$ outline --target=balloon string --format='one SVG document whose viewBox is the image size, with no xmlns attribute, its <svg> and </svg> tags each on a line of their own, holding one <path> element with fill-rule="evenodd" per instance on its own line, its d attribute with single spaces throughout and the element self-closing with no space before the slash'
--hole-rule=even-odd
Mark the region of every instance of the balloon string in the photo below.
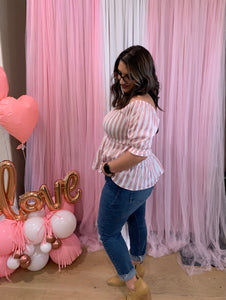
<svg viewBox="0 0 226 300">
<path fill-rule="evenodd" d="M 12 281 L 9 277 L 10 274 L 8 274 L 7 268 L 8 270 L 7 263 L 8 256 L 1 256 L 0 262 L 0 266 L 1 272 L 3 275 L 4 273 L 6 278 L 9 282 L 13 282 Z"/>
<path fill-rule="evenodd" d="M 42 242 L 44 242 L 45 244 L 47 235 L 51 236 L 53 234 L 53 230 L 51 224 L 51 218 L 55 212 L 51 212 L 47 215 L 45 215 L 47 216 L 43 218 L 44 220 L 44 222 L 41 228 L 40 227 L 40 231 L 44 225 L 44 238 Z"/>
<path fill-rule="evenodd" d="M 14 247 L 13 251 L 19 250 L 20 254 L 21 254 L 25 251 L 27 240 L 24 234 L 24 222 L 22 221 L 12 221 L 11 223 L 14 228 L 14 238 L 13 236 Z"/>
<path fill-rule="evenodd" d="M 26 160 L 26 156 L 25 151 L 26 146 L 23 144 L 21 150 L 22 148 L 23 157 L 24 155 L 24 160 Z"/>
</svg>

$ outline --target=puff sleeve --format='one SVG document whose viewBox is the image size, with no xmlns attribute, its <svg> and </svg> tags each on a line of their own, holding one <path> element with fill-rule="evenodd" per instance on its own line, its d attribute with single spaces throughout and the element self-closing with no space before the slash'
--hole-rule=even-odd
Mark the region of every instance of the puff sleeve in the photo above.
<svg viewBox="0 0 226 300">
<path fill-rule="evenodd" d="M 134 101 L 130 103 L 130 109 L 128 113 L 128 119 L 129 123 L 128 134 L 129 144 L 130 148 L 128 149 L 130 153 L 140 156 L 148 156 L 152 153 L 151 149 L 152 139 L 154 135 L 155 135 L 159 125 L 159 119 L 153 107 L 149 103 L 142 101 Z"/>
</svg>

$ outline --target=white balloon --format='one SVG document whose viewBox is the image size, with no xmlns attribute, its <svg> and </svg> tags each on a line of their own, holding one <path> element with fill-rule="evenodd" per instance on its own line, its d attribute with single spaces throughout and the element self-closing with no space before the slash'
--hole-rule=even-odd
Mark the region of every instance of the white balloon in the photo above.
<svg viewBox="0 0 226 300">
<path fill-rule="evenodd" d="M 42 240 L 44 236 L 45 231 L 44 224 L 44 219 L 40 217 L 34 217 L 27 219 L 24 223 L 24 232 L 26 237 L 34 244 L 39 244 Z"/>
<path fill-rule="evenodd" d="M 29 256 L 32 256 L 34 254 L 35 250 L 35 246 L 32 244 L 26 244 L 26 248 L 24 252 L 26 254 Z"/>
<path fill-rule="evenodd" d="M 18 259 L 16 259 L 11 256 L 10 256 L 7 261 L 7 266 L 9 269 L 13 269 L 13 270 L 17 269 L 20 265 L 20 260 Z"/>
<path fill-rule="evenodd" d="M 41 247 L 37 246 L 34 253 L 31 257 L 31 263 L 29 267 L 27 269 L 31 271 L 36 271 L 40 270 L 45 267 L 48 262 L 49 258 L 49 255 L 50 254 L 41 252 L 40 248 Z"/>
<path fill-rule="evenodd" d="M 65 238 L 70 236 L 74 231 L 76 227 L 77 221 L 76 223 L 76 219 L 73 213 L 69 211 L 65 210 L 58 210 L 51 218 L 51 223 L 53 231 L 56 237 L 61 238 Z"/>
<path fill-rule="evenodd" d="M 38 211 L 32 212 L 28 214 L 28 218 L 35 217 L 45 217 L 45 211 L 43 207 L 42 209 Z"/>
<path fill-rule="evenodd" d="M 40 248 L 41 252 L 45 253 L 49 253 L 50 252 L 52 248 L 52 244 L 47 242 L 48 243 L 44 243 L 40 245 Z"/>
</svg>

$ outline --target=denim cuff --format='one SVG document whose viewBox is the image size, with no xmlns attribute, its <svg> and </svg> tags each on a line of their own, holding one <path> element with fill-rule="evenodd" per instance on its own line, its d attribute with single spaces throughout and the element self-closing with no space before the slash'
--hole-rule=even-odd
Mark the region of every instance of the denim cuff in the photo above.
<svg viewBox="0 0 226 300">
<path fill-rule="evenodd" d="M 139 256 L 134 256 L 130 254 L 131 260 L 133 261 L 142 263 L 145 257 L 145 255 Z"/>
<path fill-rule="evenodd" d="M 127 281 L 131 279 L 136 275 L 136 271 L 134 267 L 128 274 L 119 275 L 119 278 L 123 281 Z"/>
</svg>

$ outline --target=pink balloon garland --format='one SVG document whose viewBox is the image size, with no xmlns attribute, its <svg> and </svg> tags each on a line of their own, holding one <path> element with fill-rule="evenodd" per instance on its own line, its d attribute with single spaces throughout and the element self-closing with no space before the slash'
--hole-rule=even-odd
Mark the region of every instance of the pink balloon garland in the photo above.
<svg viewBox="0 0 226 300">
<path fill-rule="evenodd" d="M 32 192 L 20 196 L 20 208 L 15 210 L 13 204 L 15 183 L 12 179 L 16 174 L 8 172 L 7 192 L 5 191 L 4 176 L 1 177 L 3 193 L 0 193 L 0 215 L 5 216 L 0 221 L 0 277 L 4 277 L 9 281 L 9 275 L 13 273 L 19 267 L 33 271 L 37 271 L 45 267 L 49 260 L 49 257 L 61 268 L 71 264 L 82 252 L 80 241 L 74 233 L 77 223 L 74 213 L 74 202 L 78 200 L 81 194 L 80 188 L 76 198 L 68 196 L 67 189 L 71 190 L 68 181 L 68 174 L 65 180 L 60 180 L 61 184 L 61 188 L 58 194 L 58 209 L 55 208 L 55 198 L 49 194 L 50 198 L 44 197 L 42 190 L 39 194 Z M 2 161 L 0 169 L 3 175 L 7 165 L 14 165 L 8 161 Z M 75 191 L 78 180 L 71 185 Z M 74 174 L 75 170 L 69 173 L 69 175 Z M 40 199 L 36 203 L 34 199 Z M 46 203 L 45 207 L 42 206 Z"/>
<path fill-rule="evenodd" d="M 76 226 L 76 220 L 74 214 L 74 205 L 67 202 L 62 194 L 61 208 L 54 212 L 46 208 L 38 217 L 38 210 L 33 217 L 28 215 L 29 223 L 34 230 L 33 232 L 29 226 L 25 227 L 26 218 L 21 214 L 17 219 L 13 219 L 14 213 L 10 210 L 11 214 L 7 215 L 8 210 L 3 205 L 8 205 L 13 201 L 13 197 L 8 197 L 8 191 L 6 196 L 6 193 L 1 194 L 1 204 L 0 215 L 5 214 L 5 219 L 0 220 L 0 277 L 4 277 L 9 281 L 9 275 L 13 273 L 18 267 L 35 271 L 42 269 L 48 263 L 50 252 L 55 262 L 59 265 L 59 269 L 72 263 L 82 252 L 80 242 L 73 232 Z M 13 136 L 21 142 L 17 149 L 23 148 L 25 143 L 30 136 L 38 120 L 39 113 L 36 101 L 31 97 L 27 95 L 23 95 L 17 99 L 8 96 L 9 87 L 7 77 L 4 69 L 0 66 L 0 124 Z M 65 226 L 65 231 L 61 232 L 61 224 Z M 73 201 L 80 197 L 79 191 Z M 75 176 L 77 181 L 77 175 L 68 173 L 68 175 Z M 53 226 L 51 223 L 52 216 L 54 220 Z M 61 222 L 60 226 L 56 226 L 58 222 Z M 53 196 L 53 204 L 56 200 Z M 70 219 L 70 225 L 66 222 Z M 52 226 L 56 228 L 54 233 Z M 8 174 L 10 178 L 12 174 Z M 61 236 L 57 236 L 58 232 Z M 41 240 L 37 241 L 41 236 Z"/>
<path fill-rule="evenodd" d="M 9 268 L 7 265 L 8 261 L 11 260 L 11 265 L 17 265 L 14 260 L 18 261 L 18 267 L 32 271 L 37 271 L 43 268 L 48 262 L 48 257 L 59 266 L 59 271 L 63 268 L 73 263 L 73 262 L 82 252 L 81 244 L 77 236 L 73 233 L 65 238 L 59 238 L 53 233 L 53 229 L 51 225 L 51 219 L 55 214 L 57 223 L 59 212 L 67 212 L 66 215 L 73 214 L 69 211 L 62 210 L 52 211 L 43 218 L 43 225 L 34 234 L 35 237 L 43 227 L 44 233 L 42 240 L 38 245 L 34 239 L 27 238 L 24 228 L 24 224 L 26 221 L 4 219 L 0 221 L 0 277 L 4 277 L 9 281 L 9 276 L 18 268 L 16 267 Z M 42 217 L 32 217 L 28 219 L 32 228 L 37 228 L 35 223 Z M 71 231 L 74 231 L 75 227 L 71 227 Z M 54 246 L 58 240 L 58 247 Z M 35 250 L 30 250 L 32 246 Z M 64 222 L 67 222 L 65 218 Z"/>
</svg>

